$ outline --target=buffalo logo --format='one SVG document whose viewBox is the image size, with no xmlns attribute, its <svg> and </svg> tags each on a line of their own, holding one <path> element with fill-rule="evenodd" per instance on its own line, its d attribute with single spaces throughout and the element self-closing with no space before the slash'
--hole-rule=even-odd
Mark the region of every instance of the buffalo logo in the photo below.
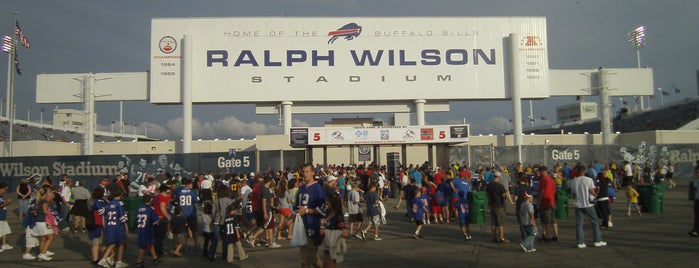
<svg viewBox="0 0 699 268">
<path fill-rule="evenodd" d="M 175 51 L 177 47 L 177 42 L 173 37 L 169 36 L 164 36 L 166 37 L 161 38 L 159 42 L 159 47 L 161 51 L 162 52 L 167 54 L 171 53 Z"/>
<path fill-rule="evenodd" d="M 362 29 L 363 28 L 355 23 L 350 23 L 345 25 L 338 29 L 339 30 L 329 32 L 328 34 L 331 38 L 329 39 L 328 44 L 332 44 L 336 40 L 341 37 L 344 37 L 345 40 L 352 40 L 360 36 Z"/>
</svg>

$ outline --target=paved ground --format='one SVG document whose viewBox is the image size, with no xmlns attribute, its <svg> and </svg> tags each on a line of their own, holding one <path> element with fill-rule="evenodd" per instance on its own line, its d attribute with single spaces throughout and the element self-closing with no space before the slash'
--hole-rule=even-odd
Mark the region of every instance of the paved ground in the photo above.
<svg viewBox="0 0 699 268">
<path fill-rule="evenodd" d="M 609 243 L 608 247 L 579 249 L 575 248 L 574 215 L 559 222 L 560 242 L 537 242 L 535 253 L 523 253 L 517 243 L 497 244 L 490 242 L 490 227 L 482 224 L 471 226 L 474 239 L 468 242 L 464 241 L 455 224 L 445 225 L 428 225 L 423 228 L 424 240 L 415 240 L 410 236 L 415 226 L 407 222 L 403 215 L 403 208 L 396 210 L 392 208 L 395 200 L 388 201 L 389 213 L 389 224 L 380 230 L 384 241 L 348 241 L 349 251 L 341 267 L 491 267 L 550 267 L 554 266 L 575 267 L 696 267 L 699 260 L 699 239 L 686 235 L 692 224 L 691 202 L 687 201 L 687 187 L 683 186 L 666 191 L 664 213 L 659 215 L 647 213 L 640 217 L 625 217 L 622 212 L 626 198 L 622 197 L 613 205 L 614 227 L 603 231 L 603 239 Z M 20 259 L 24 240 L 21 228 L 15 213 L 11 213 L 9 221 L 14 232 L 8 238 L 14 249 L 0 253 L 0 267 L 89 267 L 89 246 L 86 235 L 76 234 L 60 234 L 50 249 L 57 253 L 52 262 L 24 261 Z M 163 267 L 188 265 L 214 267 L 298 267 L 298 249 L 288 247 L 288 241 L 283 241 L 281 249 L 247 248 L 250 258 L 232 265 L 221 261 L 211 262 L 201 257 L 200 251 L 190 251 L 180 258 L 167 257 L 159 266 Z M 519 236 L 512 208 L 508 208 L 506 238 L 517 242 Z M 125 259 L 133 268 L 135 261 L 135 239 L 132 235 Z M 586 224 L 586 236 L 591 245 L 591 228 Z"/>
</svg>

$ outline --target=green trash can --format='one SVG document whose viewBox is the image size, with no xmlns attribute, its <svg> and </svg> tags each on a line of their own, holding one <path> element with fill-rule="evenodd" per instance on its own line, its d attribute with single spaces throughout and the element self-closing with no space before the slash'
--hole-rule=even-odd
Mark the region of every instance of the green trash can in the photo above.
<svg viewBox="0 0 699 268">
<path fill-rule="evenodd" d="M 655 185 L 649 184 L 638 184 L 640 185 L 636 185 L 636 189 L 639 194 L 638 201 L 639 206 L 641 206 L 641 210 L 644 212 L 649 212 L 650 206 L 651 208 L 651 199 L 654 194 L 654 191 L 656 191 L 656 189 Z"/>
<path fill-rule="evenodd" d="M 129 197 L 124 199 L 124 212 L 128 215 L 128 219 L 127 223 L 129 228 L 129 230 L 134 230 L 136 229 L 137 219 L 136 220 L 137 209 L 142 205 L 141 198 L 137 196 L 135 197 Z"/>
<path fill-rule="evenodd" d="M 486 214 L 487 196 L 485 191 L 473 191 L 469 193 L 470 209 L 470 218 L 469 220 L 471 224 L 481 224 L 485 223 Z"/>
<path fill-rule="evenodd" d="M 568 192 L 564 189 L 557 189 L 555 197 L 556 199 L 556 206 L 555 215 L 556 219 L 567 219 L 569 216 L 569 196 Z"/>
<path fill-rule="evenodd" d="M 664 196 L 664 192 L 666 188 L 666 184 L 655 184 L 657 185 L 653 185 L 653 190 L 649 199 L 649 203 L 648 212 L 656 214 L 661 214 L 663 211 Z"/>
</svg>

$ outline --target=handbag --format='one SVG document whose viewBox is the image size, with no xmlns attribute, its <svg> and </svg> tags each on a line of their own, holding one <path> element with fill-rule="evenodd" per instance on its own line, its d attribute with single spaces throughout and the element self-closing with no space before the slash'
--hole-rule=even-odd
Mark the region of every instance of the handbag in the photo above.
<svg viewBox="0 0 699 268">
<path fill-rule="evenodd" d="M 297 213 L 296 216 L 293 229 L 292 232 L 292 238 L 290 244 L 291 247 L 299 247 L 304 246 L 308 244 L 305 228 L 305 226 L 301 215 Z"/>
</svg>

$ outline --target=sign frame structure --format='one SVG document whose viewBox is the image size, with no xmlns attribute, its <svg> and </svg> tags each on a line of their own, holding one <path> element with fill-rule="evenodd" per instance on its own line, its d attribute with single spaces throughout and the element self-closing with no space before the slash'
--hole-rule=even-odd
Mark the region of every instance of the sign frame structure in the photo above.
<svg viewBox="0 0 699 268">
<path fill-rule="evenodd" d="M 383 127 L 370 127 L 366 128 L 356 127 L 317 127 L 291 128 L 290 133 L 290 146 L 295 147 L 317 146 L 332 145 L 370 145 L 393 144 L 424 144 L 447 143 L 463 143 L 469 141 L 469 124 L 461 125 L 441 125 L 419 126 Z"/>
<path fill-rule="evenodd" d="M 284 101 L 301 102 L 339 101 L 352 103 L 364 101 L 368 98 L 378 101 L 426 100 L 510 99 L 509 80 L 519 79 L 523 98 L 544 98 L 549 96 L 546 19 L 542 17 L 410 17 L 296 18 L 250 17 L 245 18 L 156 18 L 151 21 L 151 102 L 161 104 L 182 102 L 182 78 L 191 73 L 192 99 L 193 103 L 264 103 Z M 518 33 L 522 38 L 517 41 L 519 54 L 526 57 L 517 76 L 513 78 L 508 66 L 508 45 L 506 41 L 510 33 Z M 188 48 L 184 41 L 185 34 L 191 41 Z M 185 55 L 193 55 L 186 61 Z"/>
<path fill-rule="evenodd" d="M 94 76 L 93 92 L 96 97 L 94 101 L 139 101 L 148 100 L 148 96 L 149 72 L 121 72 L 119 73 L 95 73 Z M 74 73 L 70 74 L 38 74 L 36 81 L 36 103 L 78 103 L 83 102 L 84 84 L 85 77 L 92 75 L 88 73 Z"/>
</svg>

